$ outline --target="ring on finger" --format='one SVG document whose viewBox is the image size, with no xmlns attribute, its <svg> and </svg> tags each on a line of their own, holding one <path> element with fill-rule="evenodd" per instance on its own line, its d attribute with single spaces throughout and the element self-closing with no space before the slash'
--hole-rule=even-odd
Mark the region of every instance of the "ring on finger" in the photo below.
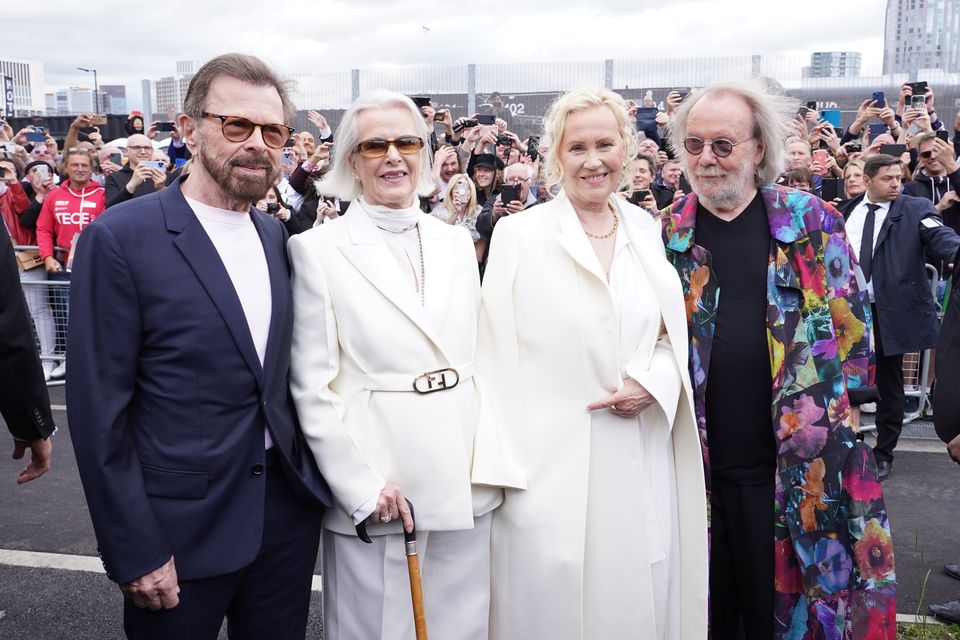
<svg viewBox="0 0 960 640">
<path fill-rule="evenodd" d="M 380 519 L 381 522 L 385 524 L 390 522 L 393 519 L 391 515 L 387 514 L 385 515 L 381 515 L 379 519 Z"/>
</svg>

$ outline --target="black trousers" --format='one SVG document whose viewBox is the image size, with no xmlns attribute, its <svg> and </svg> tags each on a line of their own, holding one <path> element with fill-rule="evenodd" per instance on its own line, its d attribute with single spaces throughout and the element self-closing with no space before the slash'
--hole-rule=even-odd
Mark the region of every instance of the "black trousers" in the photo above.
<svg viewBox="0 0 960 640">
<path fill-rule="evenodd" d="M 753 485 L 740 485 L 714 478 L 711 493 L 710 607 L 712 640 L 771 640 L 774 636 L 774 555 L 775 485 L 773 479 L 767 484 Z"/>
<path fill-rule="evenodd" d="M 252 564 L 241 570 L 225 575 L 193 580 L 180 580 L 179 605 L 172 609 L 153 611 L 136 607 L 128 600 L 124 599 L 124 629 L 129 639 L 170 640 L 216 640 L 225 616 L 230 639 L 302 640 L 305 636 L 310 602 L 312 578 L 318 553 L 323 507 L 296 494 L 289 485 L 275 453 L 268 450 L 263 535 L 260 551 Z"/>
<path fill-rule="evenodd" d="M 873 450 L 877 461 L 892 462 L 894 450 L 896 446 L 902 429 L 905 404 L 903 377 L 903 354 L 887 355 L 882 351 L 881 336 L 876 307 L 872 305 L 874 324 L 876 359 L 876 381 L 880 398 L 877 403 L 876 423 L 877 431 L 877 443 Z"/>
</svg>

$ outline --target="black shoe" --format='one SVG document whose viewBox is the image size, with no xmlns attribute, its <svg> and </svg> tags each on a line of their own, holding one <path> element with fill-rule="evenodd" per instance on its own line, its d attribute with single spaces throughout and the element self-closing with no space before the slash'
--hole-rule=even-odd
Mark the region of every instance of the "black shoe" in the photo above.
<svg viewBox="0 0 960 640">
<path fill-rule="evenodd" d="M 932 604 L 928 605 L 928 609 L 937 619 L 956 624 L 960 624 L 960 599 L 942 604 Z"/>
<path fill-rule="evenodd" d="M 891 473 L 892 469 L 892 461 L 877 460 L 878 480 L 882 481 L 888 478 Z"/>
<path fill-rule="evenodd" d="M 944 572 L 949 576 L 955 579 L 960 580 L 960 564 L 945 564 L 944 567 Z"/>
</svg>

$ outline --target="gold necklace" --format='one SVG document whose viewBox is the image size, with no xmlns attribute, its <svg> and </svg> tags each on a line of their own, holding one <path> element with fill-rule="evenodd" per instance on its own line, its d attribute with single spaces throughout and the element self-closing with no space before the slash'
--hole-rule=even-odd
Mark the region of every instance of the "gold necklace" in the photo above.
<svg viewBox="0 0 960 640">
<path fill-rule="evenodd" d="M 610 204 L 608 202 L 608 206 L 610 210 L 614 220 L 613 225 L 610 231 L 603 235 L 599 235 L 591 233 L 584 228 L 584 233 L 588 236 L 592 238 L 600 240 L 608 238 L 614 235 L 618 228 L 618 218 L 615 212 Z"/>
</svg>

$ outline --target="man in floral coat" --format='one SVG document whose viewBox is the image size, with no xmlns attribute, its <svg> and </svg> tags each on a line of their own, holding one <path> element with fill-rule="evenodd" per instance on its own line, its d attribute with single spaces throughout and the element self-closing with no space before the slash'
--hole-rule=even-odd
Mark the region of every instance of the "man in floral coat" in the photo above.
<svg viewBox="0 0 960 640">
<path fill-rule="evenodd" d="M 693 192 L 662 213 L 666 251 L 682 280 L 687 309 L 693 385 L 711 505 L 711 627 L 713 640 L 733 639 L 741 627 L 747 640 L 891 639 L 895 637 L 895 576 L 890 529 L 872 452 L 856 439 L 860 403 L 876 399 L 870 310 L 858 268 L 847 241 L 842 216 L 830 205 L 809 194 L 773 185 L 784 165 L 788 122 L 797 105 L 748 80 L 718 83 L 694 93 L 680 107 L 672 125 L 671 142 L 683 161 Z"/>
</svg>

